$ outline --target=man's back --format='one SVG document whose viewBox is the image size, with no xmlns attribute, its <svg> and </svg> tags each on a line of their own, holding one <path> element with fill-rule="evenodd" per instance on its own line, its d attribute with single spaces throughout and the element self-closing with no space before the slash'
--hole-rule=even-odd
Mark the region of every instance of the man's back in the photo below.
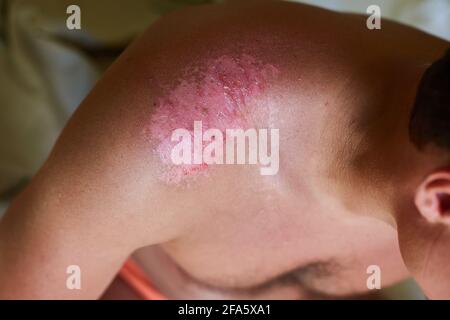
<svg viewBox="0 0 450 320">
<path fill-rule="evenodd" d="M 391 168 L 379 166 L 383 159 L 372 160 L 392 128 L 398 140 L 407 140 L 406 126 L 402 126 L 407 102 L 413 99 L 414 89 L 420 78 L 420 67 L 437 59 L 449 44 L 404 26 L 385 22 L 381 31 L 367 30 L 364 17 L 340 14 L 290 3 L 266 2 L 198 7 L 174 13 L 154 24 L 112 67 L 77 111 L 64 131 L 47 163 L 22 197 L 23 203 L 33 201 L 34 216 L 39 216 L 39 208 L 46 211 L 46 221 L 36 222 L 34 230 L 57 228 L 63 224 L 80 243 L 78 247 L 104 248 L 113 267 L 101 266 L 85 252 L 82 256 L 91 274 L 102 272 L 106 275 L 87 284 L 93 295 L 99 294 L 126 254 L 141 246 L 159 244 L 171 267 L 157 272 L 175 275 L 181 273 L 188 280 L 212 291 L 216 290 L 260 296 L 302 297 L 311 292 L 336 295 L 352 294 L 366 289 L 366 269 L 374 260 L 384 269 L 384 284 L 400 280 L 407 274 L 400 256 L 395 229 L 374 217 L 383 207 L 361 206 L 360 194 L 384 196 L 379 183 Z M 261 163 L 238 165 L 180 165 L 170 162 L 175 142 L 170 140 L 174 131 L 181 128 L 195 134 L 195 121 L 201 121 L 205 129 L 232 129 L 279 130 L 279 170 L 273 175 L 261 175 Z M 42 262 L 44 271 L 52 263 L 59 265 L 73 258 L 68 251 L 66 257 L 53 258 L 60 260 Z M 24 210 L 19 198 L 11 210 Z M 39 197 L 28 196 L 36 190 L 45 194 Z M 418 64 L 417 72 L 410 71 L 410 66 Z"/>
</svg>

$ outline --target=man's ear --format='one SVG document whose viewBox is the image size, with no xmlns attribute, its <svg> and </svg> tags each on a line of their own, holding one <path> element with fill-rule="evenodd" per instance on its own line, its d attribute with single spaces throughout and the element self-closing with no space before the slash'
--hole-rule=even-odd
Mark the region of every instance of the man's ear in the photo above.
<svg viewBox="0 0 450 320">
<path fill-rule="evenodd" d="M 416 207 L 423 217 L 432 223 L 441 223 L 450 224 L 450 169 L 440 170 L 428 175 L 418 188 L 417 188 L 415 196 L 415 203 Z"/>
<path fill-rule="evenodd" d="M 426 295 L 432 299 L 450 299 L 450 257 L 449 253 L 450 243 L 450 169 L 442 169 L 435 171 L 427 176 L 416 190 L 415 197 L 415 203 L 412 203 L 411 198 L 404 202 L 405 207 L 397 217 L 397 229 L 401 253 L 406 266 Z"/>
</svg>

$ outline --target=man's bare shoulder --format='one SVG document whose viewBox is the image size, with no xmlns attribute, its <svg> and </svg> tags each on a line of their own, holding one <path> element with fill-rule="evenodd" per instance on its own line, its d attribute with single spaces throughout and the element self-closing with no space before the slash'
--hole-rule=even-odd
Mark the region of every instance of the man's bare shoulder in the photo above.
<svg viewBox="0 0 450 320">
<path fill-rule="evenodd" d="M 205 126 L 221 130 L 231 127 L 281 127 L 288 136 L 296 136 L 299 143 L 312 135 L 310 130 L 318 130 L 311 119 L 317 119 L 316 115 L 304 111 L 315 110 L 324 114 L 331 98 L 355 72 L 355 68 L 377 57 L 379 51 L 367 58 L 366 50 L 374 45 L 363 36 L 365 32 L 348 30 L 347 26 L 356 26 L 366 21 L 325 10 L 290 3 L 267 2 L 194 7 L 168 15 L 150 27 L 109 69 L 77 111 L 65 130 L 51 157 L 51 164 L 58 164 L 59 171 L 64 171 L 89 190 L 117 193 L 118 188 L 124 188 L 134 195 L 135 211 L 151 211 L 144 195 L 149 193 L 157 203 L 175 203 L 156 199 L 168 199 L 175 188 L 166 181 L 201 172 L 204 168 L 183 169 L 172 172 L 165 166 L 170 152 L 168 148 L 172 132 L 177 129 L 192 130 L 195 121 L 201 120 Z M 198 199 L 198 193 L 184 191 L 177 199 L 187 204 L 193 199 Z M 222 174 L 221 181 L 231 181 L 233 176 L 242 177 L 241 169 L 232 169 L 233 174 Z M 203 191 L 211 189 L 207 179 L 203 179 Z M 109 196 L 107 201 L 112 204 L 121 197 Z M 174 211 L 167 208 L 157 207 L 156 211 L 163 212 Z M 199 208 L 193 205 L 189 211 L 194 212 Z M 335 32 L 340 32 L 342 36 L 337 38 Z M 300 126 L 304 135 L 297 132 Z"/>
</svg>

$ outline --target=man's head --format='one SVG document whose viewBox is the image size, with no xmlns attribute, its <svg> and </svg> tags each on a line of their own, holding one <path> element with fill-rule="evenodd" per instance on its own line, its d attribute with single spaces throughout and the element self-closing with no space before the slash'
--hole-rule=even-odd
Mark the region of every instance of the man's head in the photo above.
<svg viewBox="0 0 450 320">
<path fill-rule="evenodd" d="M 410 137 L 413 142 L 420 150 L 424 151 L 428 148 L 438 148 L 445 152 L 450 152 L 450 50 L 448 50 L 444 57 L 433 64 L 428 68 L 423 77 L 418 88 L 416 101 L 412 111 L 409 128 L 410 132 Z M 450 223 L 450 168 L 438 168 L 433 172 L 428 174 L 417 190 L 415 198 L 415 203 L 417 208 L 426 219 L 431 222 L 439 222 Z"/>
<path fill-rule="evenodd" d="M 450 50 L 444 56 L 436 61 L 422 73 L 419 85 L 415 85 L 415 100 L 408 118 L 409 138 L 415 153 L 403 160 L 406 167 L 409 162 L 414 163 L 416 157 L 421 159 L 409 174 L 414 177 L 413 182 L 408 188 L 403 202 L 396 211 L 396 226 L 401 253 L 407 268 L 429 298 L 449 299 L 450 289 L 449 280 L 450 276 L 448 248 L 450 244 L 450 109 Z M 399 181 L 398 188 L 409 183 L 405 181 Z"/>
</svg>

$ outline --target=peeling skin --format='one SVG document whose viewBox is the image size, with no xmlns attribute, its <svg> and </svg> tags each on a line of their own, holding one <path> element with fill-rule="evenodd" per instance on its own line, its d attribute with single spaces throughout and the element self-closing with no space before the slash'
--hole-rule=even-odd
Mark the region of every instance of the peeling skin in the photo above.
<svg viewBox="0 0 450 320">
<path fill-rule="evenodd" d="M 177 184 L 194 175 L 206 174 L 207 165 L 173 165 L 170 156 L 172 148 L 177 142 L 171 142 L 171 135 L 174 130 L 180 128 L 188 129 L 193 135 L 193 121 L 202 121 L 203 129 L 215 128 L 220 130 L 224 133 L 225 129 L 248 128 L 259 119 L 264 119 L 268 117 L 270 112 L 269 108 L 252 102 L 269 87 L 271 81 L 278 75 L 279 71 L 273 65 L 264 63 L 246 54 L 236 56 L 223 55 L 217 58 L 208 60 L 200 66 L 190 66 L 186 68 L 175 86 L 171 88 L 163 88 L 166 94 L 156 100 L 156 106 L 151 118 L 150 125 L 147 131 L 156 143 L 154 151 L 161 160 L 164 166 L 164 171 L 161 175 L 160 179 L 169 184 Z"/>
</svg>

